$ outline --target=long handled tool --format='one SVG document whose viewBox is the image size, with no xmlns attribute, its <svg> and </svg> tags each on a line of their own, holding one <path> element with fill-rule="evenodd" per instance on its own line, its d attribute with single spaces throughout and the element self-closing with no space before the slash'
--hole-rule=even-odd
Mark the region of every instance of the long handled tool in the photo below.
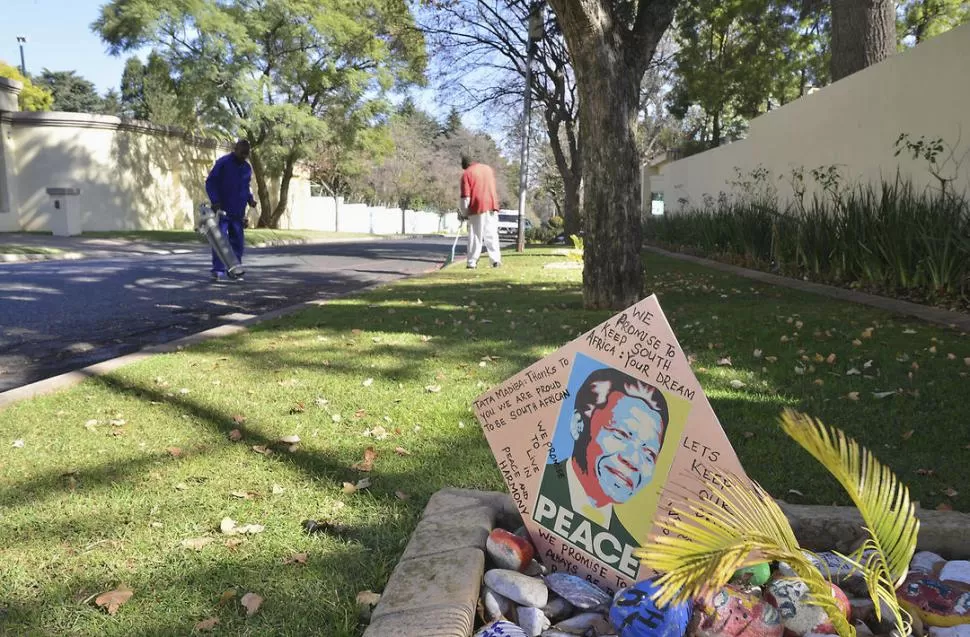
<svg viewBox="0 0 970 637">
<path fill-rule="evenodd" d="M 459 228 L 456 234 L 455 240 L 452 247 L 449 259 L 446 261 L 445 266 L 449 265 L 454 262 L 455 258 L 456 247 L 459 240 L 462 235 L 462 229 L 465 223 L 465 220 L 460 218 Z"/>
<path fill-rule="evenodd" d="M 231 248 L 226 237 L 220 232 L 218 216 L 208 204 L 202 203 L 199 209 L 199 219 L 195 230 L 205 237 L 213 249 L 226 267 L 228 276 L 233 279 L 240 277 L 245 273 L 244 268 L 239 262 Z"/>
</svg>

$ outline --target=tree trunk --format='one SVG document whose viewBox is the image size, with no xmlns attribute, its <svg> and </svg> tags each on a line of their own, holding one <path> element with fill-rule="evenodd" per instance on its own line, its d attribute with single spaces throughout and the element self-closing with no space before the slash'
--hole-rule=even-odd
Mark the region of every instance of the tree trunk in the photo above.
<svg viewBox="0 0 970 637">
<path fill-rule="evenodd" d="M 639 103 L 640 75 L 631 72 L 608 51 L 602 51 L 594 65 L 577 66 L 578 83 L 580 87 L 580 138 L 583 151 L 584 175 L 583 202 L 585 234 L 584 245 L 584 304 L 591 309 L 623 309 L 639 301 L 643 292 L 642 233 L 640 208 L 639 157 L 634 135 L 634 123 Z"/>
<path fill-rule="evenodd" d="M 583 221 L 581 210 L 580 193 L 581 189 L 582 177 L 579 171 L 567 171 L 563 178 L 564 192 L 562 214 L 564 221 L 564 230 L 567 236 L 574 234 L 578 234 L 583 225 Z"/>
<path fill-rule="evenodd" d="M 253 152 L 250 159 L 253 169 L 253 175 L 255 179 L 257 187 L 257 198 L 259 202 L 260 211 L 260 215 L 256 225 L 260 228 L 273 228 L 269 187 L 267 182 L 268 178 L 265 168 L 257 153 Z"/>
<path fill-rule="evenodd" d="M 271 220 L 271 228 L 278 228 L 280 220 L 287 210 L 289 189 L 294 170 L 295 160 L 293 157 L 287 157 L 281 177 L 279 191 L 279 198 L 276 206 L 272 213 Z"/>
<path fill-rule="evenodd" d="M 833 82 L 852 74 L 895 54 L 897 38 L 895 4 L 894 0 L 831 0 L 832 17 L 831 72 Z"/>
</svg>

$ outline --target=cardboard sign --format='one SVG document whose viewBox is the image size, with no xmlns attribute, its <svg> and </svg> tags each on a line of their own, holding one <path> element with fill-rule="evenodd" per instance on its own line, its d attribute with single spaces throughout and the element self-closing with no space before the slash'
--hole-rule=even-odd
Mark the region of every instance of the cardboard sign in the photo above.
<svg viewBox="0 0 970 637">
<path fill-rule="evenodd" d="M 551 570 L 580 575 L 612 593 L 655 574 L 633 557 L 633 552 L 656 536 L 674 504 L 686 509 L 685 502 L 699 497 L 718 501 L 718 493 L 707 484 L 723 485 L 727 475 L 744 476 L 742 468 L 665 317 L 654 295 L 607 321 L 476 399 L 475 411 L 513 499 L 524 520 L 540 559 Z"/>
</svg>

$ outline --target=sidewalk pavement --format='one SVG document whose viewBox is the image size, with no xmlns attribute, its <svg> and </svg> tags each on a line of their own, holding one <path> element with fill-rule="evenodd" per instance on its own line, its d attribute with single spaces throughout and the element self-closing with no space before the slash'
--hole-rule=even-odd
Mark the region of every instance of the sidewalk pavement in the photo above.
<svg viewBox="0 0 970 637">
<path fill-rule="evenodd" d="M 122 238 L 86 237 L 82 235 L 73 237 L 58 237 L 40 234 L 0 233 L 0 263 L 34 262 L 39 261 L 115 258 L 134 255 L 159 255 L 184 254 L 210 250 L 201 235 L 196 242 L 167 242 Z M 292 239 L 274 240 L 246 246 L 248 250 L 293 245 L 304 245 L 420 238 L 425 235 L 375 235 L 368 237 L 351 237 L 343 238 L 338 236 L 307 239 Z M 4 246 L 57 250 L 50 253 L 33 253 L 4 252 Z"/>
</svg>

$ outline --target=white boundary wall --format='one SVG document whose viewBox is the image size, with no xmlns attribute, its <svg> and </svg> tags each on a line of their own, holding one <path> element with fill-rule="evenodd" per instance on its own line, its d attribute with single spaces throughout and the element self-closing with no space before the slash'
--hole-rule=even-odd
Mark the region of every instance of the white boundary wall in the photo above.
<svg viewBox="0 0 970 637">
<path fill-rule="evenodd" d="M 812 197 L 814 183 L 809 174 L 810 169 L 837 164 L 849 184 L 878 183 L 881 179 L 894 180 L 898 172 L 920 187 L 935 187 L 939 184 L 928 172 L 926 162 L 903 155 L 894 158 L 896 138 L 903 132 L 913 137 L 941 138 L 957 148 L 958 157 L 970 151 L 970 23 L 941 35 L 751 121 L 747 139 L 661 166 L 660 177 L 646 178 L 644 188 L 664 193 L 665 213 L 682 210 L 684 198 L 692 205 L 700 206 L 706 193 L 716 198 L 720 192 L 730 192 L 729 182 L 736 180 L 735 166 L 748 174 L 760 165 L 769 170 L 782 200 L 792 195 L 789 179 L 792 168 L 805 167 L 807 197 Z M 970 156 L 956 173 L 955 189 L 970 192 Z"/>
</svg>

